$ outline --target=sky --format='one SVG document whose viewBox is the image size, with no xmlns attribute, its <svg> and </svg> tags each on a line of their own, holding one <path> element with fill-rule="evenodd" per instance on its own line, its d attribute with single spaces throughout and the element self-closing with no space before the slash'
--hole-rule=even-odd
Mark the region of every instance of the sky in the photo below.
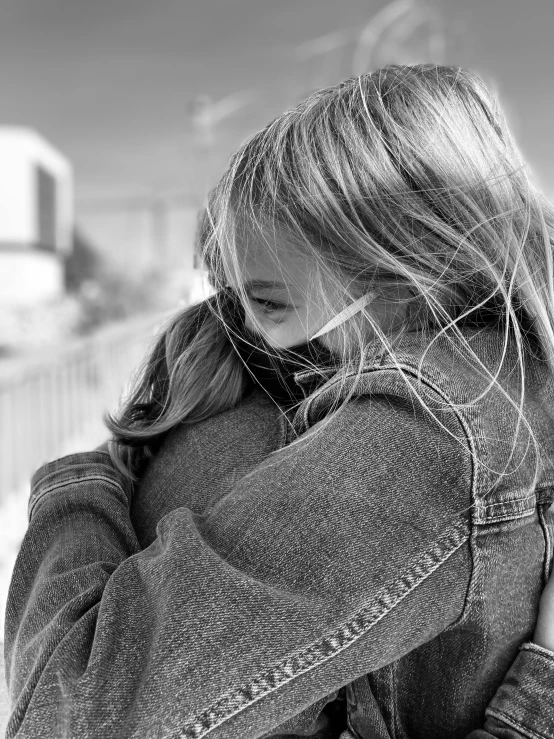
<svg viewBox="0 0 554 739">
<path fill-rule="evenodd" d="M 387 2 L 379 0 L 2 0 L 0 10 L 0 124 L 28 126 L 36 130 L 71 160 L 75 172 L 78 203 L 91 198 L 196 187 L 198 152 L 191 144 L 190 102 L 201 93 L 216 101 L 230 94 L 241 93 L 246 103 L 214 129 L 214 148 L 223 163 L 244 137 L 284 110 L 298 91 L 314 83 L 333 84 L 351 74 L 353 44 L 326 57 L 300 58 L 306 42 L 341 30 L 352 40 Z M 491 80 L 500 95 L 516 137 L 539 182 L 548 195 L 554 197 L 554 44 L 554 0 L 428 0 L 424 5 L 441 18 L 444 25 L 445 63 L 468 67 Z"/>
</svg>

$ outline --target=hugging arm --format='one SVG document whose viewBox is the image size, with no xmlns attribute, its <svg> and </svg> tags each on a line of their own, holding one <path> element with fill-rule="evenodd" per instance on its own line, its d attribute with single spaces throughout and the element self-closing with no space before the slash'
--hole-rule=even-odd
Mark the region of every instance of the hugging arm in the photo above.
<svg viewBox="0 0 554 739">
<path fill-rule="evenodd" d="M 389 501 L 382 499 L 386 479 L 372 461 L 339 445 L 347 428 L 369 434 L 366 402 L 352 402 L 340 421 L 319 445 L 308 444 L 289 459 L 287 448 L 258 463 L 250 474 L 223 491 L 205 515 L 184 505 L 167 514 L 158 524 L 156 540 L 142 551 L 129 515 L 131 489 L 115 471 L 107 454 L 98 452 L 69 456 L 41 468 L 33 478 L 29 526 L 15 567 L 6 616 L 6 664 L 12 707 L 7 737 L 78 736 L 100 728 L 104 737 L 260 737 L 275 734 L 308 706 L 326 706 L 326 697 L 364 672 L 375 670 L 432 638 L 460 615 L 470 574 L 466 520 L 455 515 L 458 500 L 435 529 L 425 524 L 438 513 L 425 498 L 427 465 L 409 478 L 415 496 L 420 495 L 409 540 L 403 538 Z M 534 682 L 552 675 L 552 656 L 528 649 L 518 653 L 506 700 L 529 699 L 520 675 L 530 668 Z M 459 580 L 462 586 L 430 613 L 427 608 L 428 587 L 442 577 Z M 470 739 L 519 737 L 510 722 L 489 713 L 488 724 Z M 385 421 L 392 408 L 377 404 L 370 410 L 380 418 L 380 434 L 363 442 L 377 452 L 388 443 Z M 418 434 L 407 417 L 391 419 L 390 433 Z M 380 537 L 360 537 L 360 520 L 370 522 L 380 519 Z M 352 480 L 365 478 L 367 494 L 352 494 Z"/>
</svg>

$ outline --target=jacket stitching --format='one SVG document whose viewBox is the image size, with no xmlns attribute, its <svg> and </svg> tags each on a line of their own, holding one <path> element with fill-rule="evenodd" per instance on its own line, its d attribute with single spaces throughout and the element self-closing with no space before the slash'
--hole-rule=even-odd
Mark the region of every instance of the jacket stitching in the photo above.
<svg viewBox="0 0 554 739">
<path fill-rule="evenodd" d="M 512 498 L 506 501 L 500 501 L 488 504 L 484 504 L 479 501 L 477 502 L 476 506 L 481 509 L 493 509 L 497 507 L 501 508 L 516 503 L 524 503 L 527 501 L 534 501 L 537 495 L 526 495 L 521 497 L 516 498 Z M 533 509 L 535 507 L 533 504 Z"/>
<path fill-rule="evenodd" d="M 536 644 L 532 642 L 526 642 L 520 647 L 520 651 L 528 651 L 532 652 L 543 658 L 548 664 L 554 660 L 554 653 L 547 649 Z"/>
<path fill-rule="evenodd" d="M 518 498 L 512 498 L 508 500 L 485 504 L 481 501 L 477 501 L 474 507 L 477 513 L 484 518 L 475 521 L 476 525 L 487 525 L 509 520 L 520 519 L 533 516 L 538 505 L 542 505 L 549 502 L 542 494 L 545 489 L 537 489 L 533 495 L 528 495 Z"/>
<path fill-rule="evenodd" d="M 337 627 L 334 632 L 317 640 L 299 652 L 291 655 L 275 665 L 269 670 L 258 675 L 248 684 L 226 694 L 187 724 L 178 732 L 171 735 L 167 739 L 200 739 L 229 719 L 245 710 L 249 706 L 273 692 L 302 674 L 307 673 L 346 649 L 364 635 L 456 552 L 469 538 L 465 523 L 459 522 L 437 540 L 432 548 L 424 552 L 414 564 L 411 571 L 401 576 L 388 586 L 376 593 L 370 604 L 363 606 L 349 619 Z M 392 596 L 391 591 L 400 584 L 402 592 Z"/>
<path fill-rule="evenodd" d="M 50 493 L 59 491 L 60 489 L 75 485 L 84 482 L 88 482 L 101 481 L 106 483 L 117 490 L 122 492 L 127 502 L 127 497 L 122 487 L 111 478 L 103 475 L 94 474 L 83 477 L 75 478 L 71 478 L 64 482 L 51 485 L 40 491 L 30 496 L 28 516 L 30 520 L 37 503 Z"/>
<path fill-rule="evenodd" d="M 484 520 L 479 520 L 475 522 L 475 525 L 480 527 L 487 526 L 506 521 L 515 520 L 520 520 L 534 515 L 535 509 L 534 507 L 531 509 L 527 509 L 519 511 L 512 511 L 508 513 L 495 515 L 494 518 L 490 517 Z M 482 511 L 487 509 L 478 509 Z"/>
<path fill-rule="evenodd" d="M 539 734 L 530 729 L 498 709 L 486 708 L 486 714 L 495 718 L 509 725 L 532 739 L 548 739 L 547 735 L 543 734 Z"/>
</svg>

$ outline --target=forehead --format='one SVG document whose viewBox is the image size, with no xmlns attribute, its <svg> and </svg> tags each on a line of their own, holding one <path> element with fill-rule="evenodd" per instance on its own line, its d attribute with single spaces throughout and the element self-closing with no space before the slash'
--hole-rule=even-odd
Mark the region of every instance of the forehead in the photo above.
<svg viewBox="0 0 554 739">
<path fill-rule="evenodd" d="M 236 287 L 238 282 L 251 291 L 287 292 L 294 301 L 304 299 L 311 288 L 311 278 L 314 272 L 312 260 L 301 252 L 289 233 L 283 228 L 270 226 L 262 229 L 242 226 L 236 230 L 236 260 L 226 259 L 225 272 L 229 284 Z"/>
</svg>

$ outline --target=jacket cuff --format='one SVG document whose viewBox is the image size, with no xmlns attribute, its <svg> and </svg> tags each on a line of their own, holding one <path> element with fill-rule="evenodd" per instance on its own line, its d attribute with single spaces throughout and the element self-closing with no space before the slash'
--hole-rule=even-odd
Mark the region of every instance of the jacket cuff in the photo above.
<svg viewBox="0 0 554 739">
<path fill-rule="evenodd" d="M 551 697 L 552 685 L 554 685 L 554 652 L 529 642 L 523 644 L 506 677 L 486 710 L 486 715 L 497 719 L 529 737 L 554 738 L 554 703 Z"/>
<path fill-rule="evenodd" d="M 82 452 L 68 455 L 56 460 L 49 462 L 38 469 L 31 479 L 31 491 L 28 506 L 28 517 L 30 521 L 33 510 L 37 502 L 43 499 L 52 491 L 82 483 L 99 480 L 115 486 L 123 492 L 127 501 L 130 502 L 132 491 L 132 481 L 124 477 L 113 465 L 109 453 L 95 450 L 90 452 Z"/>
</svg>

